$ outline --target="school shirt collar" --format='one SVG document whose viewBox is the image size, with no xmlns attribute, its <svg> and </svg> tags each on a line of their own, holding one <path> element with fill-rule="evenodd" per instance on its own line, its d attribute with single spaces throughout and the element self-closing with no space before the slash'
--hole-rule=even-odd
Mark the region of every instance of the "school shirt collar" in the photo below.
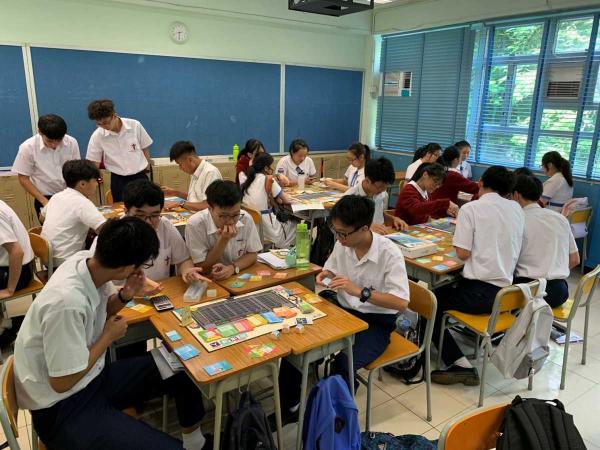
<svg viewBox="0 0 600 450">
<path fill-rule="evenodd" d="M 202 158 L 201 162 L 195 171 L 193 175 L 193 177 L 198 178 L 200 178 L 200 176 L 206 167 L 206 160 Z"/>
<path fill-rule="evenodd" d="M 207 208 L 206 213 L 208 217 L 207 232 L 208 236 L 214 234 L 218 232 L 218 230 L 210 212 Z M 242 210 L 240 214 L 240 218 L 236 224 L 236 228 L 240 228 L 244 226 L 243 222 L 241 220 L 242 215 L 244 214 Z"/>
<path fill-rule="evenodd" d="M 418 185 L 416 181 L 413 180 L 408 183 L 413 186 L 419 193 L 423 199 L 428 200 L 428 195 L 427 191 L 425 191 Z"/>
<path fill-rule="evenodd" d="M 98 290 L 93 281 L 87 265 L 88 256 L 92 254 L 88 251 L 82 251 L 79 256 L 82 258 L 76 263 L 76 269 L 79 276 L 82 281 L 83 281 L 86 292 L 86 296 L 89 301 L 94 308 L 97 308 L 101 303 L 100 294 L 99 296 Z"/>
<path fill-rule="evenodd" d="M 459 170 L 463 167 L 457 167 L 455 168 L 449 168 L 448 171 L 452 171 L 454 172 L 461 173 L 461 170 Z"/>
<path fill-rule="evenodd" d="M 541 206 L 536 202 L 532 203 L 531 203 L 523 207 L 523 209 L 524 211 L 533 209 L 538 208 L 542 209 L 541 208 Z"/>
<path fill-rule="evenodd" d="M 492 202 L 497 202 L 502 199 L 504 199 L 496 192 L 489 192 L 484 194 L 479 197 L 479 200 L 486 200 Z"/>
<path fill-rule="evenodd" d="M 376 264 L 378 263 L 379 259 L 379 242 L 378 237 L 375 233 L 371 233 L 372 235 L 372 242 L 370 247 L 368 251 L 357 263 L 359 265 L 366 263 L 367 261 L 371 261 Z M 356 253 L 354 249 L 351 250 L 356 258 Z"/>
<path fill-rule="evenodd" d="M 100 128 L 102 131 L 103 136 L 107 136 L 112 135 L 117 136 L 124 132 L 124 130 L 129 130 L 132 128 L 131 127 L 123 118 L 119 117 L 121 121 L 122 126 L 120 131 L 118 132 L 110 131 L 103 128 Z"/>
<path fill-rule="evenodd" d="M 44 143 L 42 136 L 38 133 L 37 136 L 37 142 L 36 140 L 37 149 L 40 151 L 57 152 L 61 150 L 61 149 L 64 145 L 63 141 L 58 145 L 56 149 L 52 149 L 52 148 L 46 146 Z"/>
<path fill-rule="evenodd" d="M 365 180 L 360 180 L 358 184 L 357 185 L 357 194 L 362 197 L 367 197 L 372 198 L 372 196 L 367 194 L 365 190 L 363 188 L 363 181 Z"/>
</svg>

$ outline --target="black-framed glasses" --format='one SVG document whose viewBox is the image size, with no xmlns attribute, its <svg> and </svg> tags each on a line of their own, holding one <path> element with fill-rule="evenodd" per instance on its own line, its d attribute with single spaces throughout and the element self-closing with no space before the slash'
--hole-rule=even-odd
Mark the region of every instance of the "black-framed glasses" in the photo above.
<svg viewBox="0 0 600 450">
<path fill-rule="evenodd" d="M 341 232 L 335 229 L 333 225 L 331 224 L 330 223 L 329 227 L 331 231 L 334 235 L 335 237 L 340 239 L 345 240 L 351 235 L 355 233 L 361 229 L 362 227 L 357 228 L 350 232 Z"/>
<path fill-rule="evenodd" d="M 240 219 L 241 215 L 241 213 L 237 214 L 229 214 L 221 213 L 223 214 L 218 214 L 218 217 L 222 220 L 230 220 L 236 222 Z"/>
<path fill-rule="evenodd" d="M 140 267 L 145 270 L 150 268 L 153 267 L 154 263 L 154 260 L 150 260 L 149 262 L 143 263 Z"/>
<path fill-rule="evenodd" d="M 158 213 L 156 214 L 147 215 L 143 214 L 134 214 L 134 217 L 138 218 L 144 221 L 152 221 L 152 222 L 156 221 L 160 219 L 161 215 L 162 214 Z"/>
</svg>

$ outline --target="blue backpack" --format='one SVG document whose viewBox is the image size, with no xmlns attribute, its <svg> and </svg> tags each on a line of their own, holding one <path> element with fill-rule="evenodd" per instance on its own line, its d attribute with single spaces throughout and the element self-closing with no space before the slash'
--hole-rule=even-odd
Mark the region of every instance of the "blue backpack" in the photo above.
<svg viewBox="0 0 600 450">
<path fill-rule="evenodd" d="M 438 450 L 437 441 L 431 441 L 419 435 L 409 435 L 395 436 L 389 433 L 375 432 L 363 432 L 361 435 L 361 450 L 378 450 L 382 449 L 389 450 Z"/>
</svg>

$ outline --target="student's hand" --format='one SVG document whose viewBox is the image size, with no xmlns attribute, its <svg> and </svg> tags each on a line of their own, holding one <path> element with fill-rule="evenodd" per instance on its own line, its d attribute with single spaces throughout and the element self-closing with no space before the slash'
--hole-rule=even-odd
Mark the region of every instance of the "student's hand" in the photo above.
<svg viewBox="0 0 600 450">
<path fill-rule="evenodd" d="M 171 196 L 175 195 L 175 190 L 167 186 L 161 186 L 161 188 L 165 196 Z"/>
<path fill-rule="evenodd" d="M 373 223 L 372 225 L 371 223 L 370 230 L 373 232 L 378 234 L 383 235 L 387 234 L 387 229 L 385 225 L 383 224 L 377 224 Z"/>
<path fill-rule="evenodd" d="M 305 182 L 307 185 L 311 185 L 315 182 L 315 178 L 309 177 L 308 176 L 305 180 Z"/>
<path fill-rule="evenodd" d="M 230 277 L 234 274 L 235 270 L 232 265 L 226 265 L 219 263 L 212 266 L 212 275 L 215 280 L 222 280 Z"/>
<path fill-rule="evenodd" d="M 235 225 L 224 225 L 223 228 L 222 228 L 217 231 L 221 239 L 228 241 L 236 236 L 237 236 L 237 229 Z"/>
<path fill-rule="evenodd" d="M 279 174 L 276 177 L 278 182 L 281 186 L 286 187 L 290 185 L 290 181 L 285 175 Z"/>
<path fill-rule="evenodd" d="M 181 272 L 182 280 L 186 283 L 190 284 L 197 281 L 204 281 L 208 283 L 211 281 L 199 273 L 203 272 L 201 267 L 191 267 Z"/>
<path fill-rule="evenodd" d="M 145 295 L 144 290 L 146 279 L 142 269 L 138 269 L 127 278 L 121 290 L 121 296 L 126 299 L 132 298 L 135 296 L 141 296 Z"/>
<path fill-rule="evenodd" d="M 393 217 L 393 225 L 392 225 L 394 229 L 404 231 L 408 231 L 409 227 L 409 225 L 399 217 Z"/>
<path fill-rule="evenodd" d="M 0 299 L 4 299 L 8 298 L 12 296 L 14 292 L 10 292 L 10 290 L 8 289 L 4 289 L 0 290 Z"/>
<path fill-rule="evenodd" d="M 170 210 L 178 208 L 180 205 L 180 203 L 179 202 L 171 201 L 166 201 L 164 204 L 164 209 L 166 210 Z"/>
<path fill-rule="evenodd" d="M 104 328 L 103 333 L 109 340 L 111 343 L 116 341 L 120 339 L 125 336 L 127 329 L 127 322 L 122 316 L 118 315 L 114 315 L 107 318 Z"/>
<path fill-rule="evenodd" d="M 346 277 L 338 276 L 334 277 L 329 285 L 329 288 L 335 290 L 342 290 L 352 296 L 360 297 L 362 289 L 360 288 Z"/>
<path fill-rule="evenodd" d="M 144 284 L 142 290 L 141 295 L 146 296 L 151 296 L 156 295 L 162 291 L 162 285 L 148 278 L 145 278 Z"/>
<path fill-rule="evenodd" d="M 327 278 L 333 279 L 336 275 L 330 271 L 326 270 L 322 270 L 316 277 L 316 283 L 321 286 L 326 287 L 328 287 L 323 284 L 322 279 Z"/>
<path fill-rule="evenodd" d="M 329 187 L 333 184 L 333 180 L 330 178 L 323 178 L 322 181 L 325 185 Z"/>
<path fill-rule="evenodd" d="M 447 211 L 447 212 L 450 216 L 455 217 L 458 215 L 459 209 L 458 205 L 452 202 L 448 202 L 451 204 L 450 205 Z"/>
</svg>

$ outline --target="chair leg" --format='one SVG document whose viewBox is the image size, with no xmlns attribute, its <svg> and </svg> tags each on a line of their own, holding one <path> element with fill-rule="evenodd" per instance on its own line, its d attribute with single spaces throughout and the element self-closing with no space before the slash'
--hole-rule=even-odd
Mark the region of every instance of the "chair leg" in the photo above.
<svg viewBox="0 0 600 450">
<path fill-rule="evenodd" d="M 531 391 L 532 391 L 533 387 L 533 378 L 535 374 L 535 369 L 531 367 L 528 376 L 528 390 Z"/>
<path fill-rule="evenodd" d="M 491 341 L 489 336 L 484 337 L 485 345 L 485 351 L 482 357 L 483 357 L 482 375 L 480 381 L 480 393 L 478 407 L 484 406 L 483 405 L 485 390 L 485 381 L 487 364 L 488 360 L 488 356 L 490 351 Z"/>
<path fill-rule="evenodd" d="M 379 368 L 378 371 L 378 380 L 381 382 L 383 382 L 383 375 L 382 368 Z"/>
<path fill-rule="evenodd" d="M 583 274 L 585 269 L 585 263 L 587 256 L 587 235 L 583 238 L 582 251 L 582 256 L 581 260 L 580 269 L 581 274 Z"/>
<path fill-rule="evenodd" d="M 168 395 L 164 394 L 166 395 L 163 395 L 163 401 L 162 422 L 162 431 L 166 433 L 167 433 L 168 423 Z"/>
<path fill-rule="evenodd" d="M 429 423 L 432 419 L 431 392 L 431 376 L 430 363 L 431 365 L 430 358 L 430 345 L 428 345 L 425 350 L 425 372 L 426 390 L 427 412 L 427 416 L 426 418 Z"/>
<path fill-rule="evenodd" d="M 34 428 L 32 424 L 31 426 L 31 450 L 38 450 L 39 444 L 38 446 L 38 441 L 39 439 L 37 433 Z"/>
<path fill-rule="evenodd" d="M 372 389 L 372 379 L 373 371 L 371 370 L 368 375 L 367 391 L 366 414 L 366 424 L 365 431 L 368 432 L 370 431 L 371 415 Z"/>
<path fill-rule="evenodd" d="M 475 343 L 474 352 L 472 358 L 476 362 L 477 362 L 479 358 L 481 341 L 481 336 L 478 334 L 477 333 L 475 339 Z"/>
<path fill-rule="evenodd" d="M 587 345 L 588 341 L 589 316 L 590 314 L 590 305 L 591 299 L 588 298 L 588 301 L 585 307 L 584 331 L 584 339 L 582 353 L 582 360 L 581 364 L 584 365 L 586 364 Z"/>
<path fill-rule="evenodd" d="M 570 346 L 571 322 L 569 319 L 567 326 L 566 334 L 565 339 L 565 344 L 562 364 L 561 375 L 560 390 L 564 390 L 565 386 L 568 357 Z"/>
<path fill-rule="evenodd" d="M 442 354 L 443 346 L 444 333 L 446 328 L 446 323 L 448 319 L 448 316 L 444 314 L 442 317 L 442 320 L 440 326 L 440 334 L 438 346 L 438 352 L 436 364 L 438 369 L 441 367 L 441 358 Z"/>
</svg>

